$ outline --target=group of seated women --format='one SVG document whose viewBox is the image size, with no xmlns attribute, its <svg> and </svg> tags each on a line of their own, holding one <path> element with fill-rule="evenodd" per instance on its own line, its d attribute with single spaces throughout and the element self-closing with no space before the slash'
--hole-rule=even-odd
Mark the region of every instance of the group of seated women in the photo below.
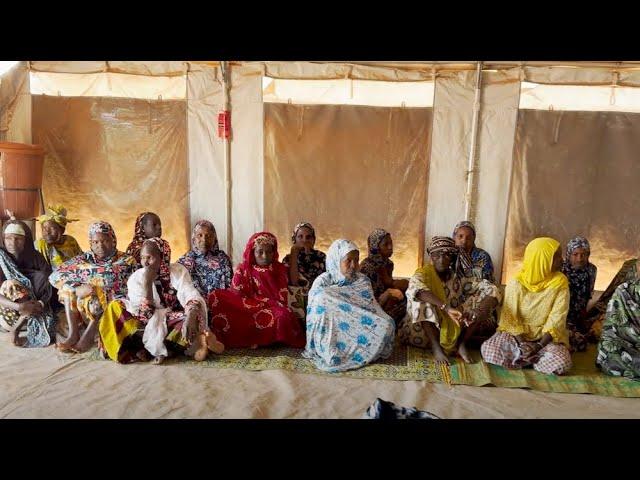
<svg viewBox="0 0 640 480">
<path fill-rule="evenodd" d="M 589 241 L 579 236 L 568 242 L 563 259 L 559 241 L 547 237 L 535 238 L 526 247 L 521 271 L 507 283 L 503 295 L 495 279 L 490 255 L 475 245 L 476 228 L 468 221 L 458 223 L 451 237 L 433 236 L 427 249 L 429 261 L 408 280 L 393 278 L 393 242 L 390 233 L 377 227 L 368 237 L 368 254 L 361 262 L 359 248 L 346 238 L 333 241 L 326 255 L 315 248 L 316 234 L 309 222 L 294 226 L 289 254 L 279 261 L 277 237 L 265 231 L 250 237 L 239 265 L 233 270 L 229 257 L 219 247 L 214 225 L 205 220 L 197 222 L 192 232 L 191 249 L 172 264 L 170 244 L 162 238 L 161 218 L 151 212 L 143 212 L 136 220 L 134 237 L 124 253 L 118 250 L 115 232 L 109 223 L 98 221 L 89 226 L 89 250 L 82 253 L 76 240 L 63 232 L 70 221 L 65 208 L 57 204 L 38 219 L 43 237 L 34 243 L 29 226 L 15 218 L 4 224 L 0 254 L 0 327 L 9 332 L 12 343 L 24 347 L 43 347 L 54 343 L 63 352 L 85 352 L 97 343 L 102 356 L 121 363 L 140 361 L 162 362 L 169 356 L 186 355 L 200 361 L 227 348 L 255 348 L 278 344 L 300 349 L 321 370 L 331 372 L 353 369 L 390 356 L 396 341 L 431 350 L 437 364 L 448 364 L 454 354 L 466 362 L 474 362 L 470 347 L 479 346 L 483 361 L 508 368 L 531 367 L 545 374 L 564 374 L 572 367 L 571 353 L 584 350 L 589 340 L 598 342 L 597 365 L 608 374 L 640 379 L 640 283 L 636 259 L 628 261 L 592 309 L 586 309 L 594 291 L 596 267 L 589 262 Z M 66 320 L 66 338 L 56 342 L 58 311 Z"/>
</svg>

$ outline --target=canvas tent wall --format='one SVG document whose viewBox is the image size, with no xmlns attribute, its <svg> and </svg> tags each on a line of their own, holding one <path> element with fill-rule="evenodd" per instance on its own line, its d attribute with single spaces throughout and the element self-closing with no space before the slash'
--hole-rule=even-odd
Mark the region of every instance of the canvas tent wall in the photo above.
<svg viewBox="0 0 640 480">
<path fill-rule="evenodd" d="M 47 131 L 42 101 L 71 104 L 76 97 L 92 103 L 82 118 L 93 118 L 97 138 L 124 142 L 125 123 L 138 132 L 138 141 L 165 129 L 167 145 L 183 145 L 170 154 L 167 146 L 144 158 L 149 169 L 157 167 L 152 158 L 163 159 L 164 171 L 172 172 L 171 188 L 162 184 L 160 168 L 154 176 L 169 198 L 144 203 L 155 186 L 138 181 L 138 192 L 118 191 L 125 199 L 115 207 L 105 207 L 86 193 L 105 178 L 84 177 L 83 201 L 80 194 L 47 200 L 65 200 L 110 215 L 124 243 L 132 233 L 133 214 L 148 208 L 161 210 L 172 202 L 176 209 L 163 216 L 166 232 L 172 231 L 175 255 L 187 248 L 189 227 L 199 218 L 208 218 L 216 225 L 222 248 L 232 251 L 237 263 L 249 235 L 264 228 L 275 228 L 285 248 L 288 241 L 287 225 L 273 223 L 279 207 L 288 224 L 303 213 L 275 196 L 280 188 L 284 195 L 305 187 L 288 183 L 293 180 L 305 183 L 304 175 L 278 183 L 278 169 L 288 165 L 276 146 L 294 118 L 282 120 L 285 110 L 299 110 L 353 125 L 347 117 L 364 106 L 322 107 L 322 98 L 312 107 L 275 105 L 263 91 L 263 77 L 288 81 L 324 81 L 346 79 L 362 82 L 407 84 L 433 82 L 433 97 L 427 109 L 430 118 L 413 132 L 430 137 L 415 148 L 424 154 L 411 164 L 388 163 L 391 169 L 420 173 L 406 195 L 407 205 L 422 204 L 421 210 L 409 209 L 419 220 L 418 243 L 399 242 L 423 256 L 425 240 L 436 234 L 449 235 L 468 207 L 478 230 L 478 243 L 492 254 L 499 279 L 511 274 L 517 267 L 523 246 L 532 235 L 549 234 L 564 240 L 581 232 L 592 239 L 594 260 L 600 267 L 598 288 L 608 281 L 625 257 L 635 254 L 640 236 L 631 216 L 613 212 L 635 212 L 633 185 L 640 181 L 633 142 L 639 101 L 640 71 L 638 64 L 529 64 L 484 63 L 481 77 L 480 102 L 476 102 L 475 63 L 429 63 L 233 62 L 230 67 L 230 101 L 232 114 L 231 163 L 231 246 L 227 245 L 224 143 L 216 135 L 217 114 L 223 106 L 222 76 L 218 62 L 23 62 L 2 77 L 0 85 L 0 131 L 8 141 L 32 142 L 34 133 Z M 127 148 L 109 150 L 108 158 L 82 154 L 76 150 L 55 148 L 63 165 L 72 157 L 77 164 L 107 159 L 110 166 L 126 165 Z M 390 134 L 381 160 L 411 157 L 406 148 L 410 136 L 399 142 L 400 133 L 387 118 Z M 343 168 L 352 168 L 353 188 L 361 192 L 363 205 L 376 201 L 376 190 L 366 189 L 366 164 L 347 165 Z M 366 231 L 385 222 L 361 207 L 361 221 L 350 213 L 339 221 L 358 228 L 361 247 Z M 363 142 L 342 140 L 341 161 L 363 161 Z M 307 145 L 300 151 L 322 164 L 322 145 L 310 146 L 304 134 L 291 140 Z M 467 198 L 472 133 L 476 116 L 478 120 L 471 197 Z M 72 224 L 68 230 L 84 241 L 86 224 Z M 577 175 L 581 190 L 568 194 L 563 189 L 574 179 L 568 174 Z M 407 192 L 390 188 L 399 178 L 391 178 L 388 193 L 394 198 Z M 132 182 L 144 178 L 144 167 L 136 175 L 124 170 Z M 279 130 L 268 122 L 280 108 Z M 74 138 L 81 139 L 83 121 L 78 120 Z M 402 112 L 402 105 L 380 107 Z M 553 149 L 531 149 L 546 142 Z M 580 132 L 605 132 L 597 138 Z M 598 113 L 585 120 L 584 110 Z M 592 228 L 607 219 L 605 229 Z M 548 196 L 554 192 L 564 192 L 549 201 Z M 619 195 L 607 196 L 617 186 Z M 31 87 L 30 80 L 38 83 L 38 91 Z M 550 217 L 557 219 L 554 225 L 545 221 Z M 109 96 L 114 104 L 105 110 Z M 317 110 L 333 111 L 332 117 Z M 106 169 L 114 177 L 122 173 Z M 406 231 L 415 232 L 414 223 Z M 329 231 L 326 238 L 340 232 Z"/>
</svg>

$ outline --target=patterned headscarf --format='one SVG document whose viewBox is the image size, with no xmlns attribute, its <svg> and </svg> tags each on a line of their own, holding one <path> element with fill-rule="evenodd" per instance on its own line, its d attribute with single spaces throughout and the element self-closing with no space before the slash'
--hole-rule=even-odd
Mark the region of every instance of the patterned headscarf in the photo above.
<svg viewBox="0 0 640 480">
<path fill-rule="evenodd" d="M 166 242 L 162 239 L 158 237 L 156 237 L 144 240 L 142 247 L 146 244 L 153 244 L 157 250 L 161 255 L 161 263 L 159 273 L 159 279 L 165 292 L 169 291 L 171 287 L 170 274 L 170 252 L 167 252 L 165 246 Z"/>
<path fill-rule="evenodd" d="M 434 236 L 432 239 L 427 251 L 429 255 L 440 252 L 455 256 L 455 263 L 454 270 L 457 275 L 462 276 L 467 276 L 471 275 L 473 265 L 470 256 L 461 248 L 456 246 L 454 241 L 452 238 L 443 236 Z"/>
<path fill-rule="evenodd" d="M 102 221 L 98 221 L 93 223 L 89 226 L 89 242 L 97 233 L 105 234 L 112 238 L 114 243 L 114 255 L 117 251 L 117 240 L 115 232 L 112 227 L 108 222 Z M 91 256 L 93 257 L 93 252 L 91 252 Z"/>
<path fill-rule="evenodd" d="M 570 255 L 578 248 L 582 248 L 586 249 L 587 253 L 590 254 L 590 244 L 586 238 L 580 236 L 576 236 L 570 240 L 567 244 L 566 251 L 567 260 Z"/>
<path fill-rule="evenodd" d="M 368 250 L 370 255 L 379 255 L 379 250 L 380 244 L 385 237 L 390 234 L 385 230 L 380 228 L 376 228 L 368 237 Z"/>
<path fill-rule="evenodd" d="M 135 223 L 134 236 L 125 253 L 134 257 L 138 264 L 140 264 L 140 251 L 145 240 L 147 239 L 144 232 L 143 221 L 145 217 L 150 214 L 157 215 L 153 212 L 142 212 L 137 218 Z M 171 253 L 171 249 L 169 244 L 165 239 L 161 239 L 165 245 L 161 250 L 164 256 L 167 253 L 170 260 Z"/>
<path fill-rule="evenodd" d="M 338 239 L 332 243 L 327 253 L 327 260 L 326 264 L 327 268 L 327 272 L 331 277 L 332 283 L 337 284 L 343 282 L 347 279 L 342 273 L 340 267 L 340 263 L 347 254 L 353 251 L 359 251 L 359 250 L 356 244 L 346 239 Z"/>
<path fill-rule="evenodd" d="M 194 226 L 191 239 L 192 243 L 192 249 L 195 236 L 196 229 L 199 227 L 204 227 L 210 229 L 213 233 L 215 237 L 215 240 L 210 250 L 208 250 L 216 256 L 219 252 L 219 243 L 216 230 L 214 226 L 210 221 L 206 220 L 199 220 Z"/>
<path fill-rule="evenodd" d="M 304 227 L 310 229 L 315 240 L 316 237 L 314 228 L 310 223 L 306 222 L 301 222 L 296 225 L 293 231 L 292 237 L 291 238 L 293 243 L 295 244 L 296 240 L 296 236 L 299 230 L 300 229 Z"/>
<path fill-rule="evenodd" d="M 452 235 L 454 238 L 459 228 L 466 227 L 472 230 L 475 239 L 476 234 L 476 230 L 474 225 L 472 222 L 468 221 L 465 220 L 458 223 L 455 227 Z"/>
<path fill-rule="evenodd" d="M 259 232 L 252 235 L 246 245 L 243 255 L 243 260 L 242 265 L 247 268 L 255 264 L 254 248 L 256 244 L 268 245 L 272 245 L 274 249 L 273 263 L 277 262 L 279 257 L 276 237 L 272 234 L 268 232 Z"/>
<path fill-rule="evenodd" d="M 89 240 L 91 240 L 93 236 L 99 233 L 109 235 L 117 246 L 117 240 L 115 232 L 112 227 L 108 222 L 102 221 L 96 221 L 90 225 L 89 230 Z"/>
<path fill-rule="evenodd" d="M 78 219 L 73 219 L 67 218 L 67 210 L 64 206 L 60 204 L 50 205 L 48 207 L 49 213 L 41 215 L 35 219 L 42 223 L 49 221 L 53 221 L 64 229 L 68 223 L 78 221 Z"/>
</svg>

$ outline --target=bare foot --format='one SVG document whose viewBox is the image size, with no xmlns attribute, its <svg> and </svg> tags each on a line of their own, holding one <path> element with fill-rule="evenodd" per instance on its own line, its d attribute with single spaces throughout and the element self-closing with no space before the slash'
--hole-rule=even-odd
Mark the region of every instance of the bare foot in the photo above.
<svg viewBox="0 0 640 480">
<path fill-rule="evenodd" d="M 197 349 L 194 354 L 194 360 L 199 362 L 203 361 L 207 358 L 208 352 L 208 346 L 206 340 L 205 334 L 202 333 L 198 335 L 193 343 L 197 345 Z"/>
<path fill-rule="evenodd" d="M 219 354 L 223 353 L 225 347 L 223 343 L 217 340 L 217 337 L 211 332 L 209 331 L 205 333 L 205 338 L 207 346 L 213 353 Z"/>
<path fill-rule="evenodd" d="M 14 346 L 21 347 L 24 343 L 24 339 L 20 338 L 19 333 L 20 335 L 20 329 L 14 328 L 11 332 L 10 334 L 11 340 Z"/>
<path fill-rule="evenodd" d="M 71 351 L 72 347 L 77 343 L 80 337 L 79 333 L 76 330 L 73 334 L 64 340 L 56 343 L 56 348 L 62 351 Z"/>
<path fill-rule="evenodd" d="M 434 349 L 433 354 L 435 358 L 435 361 L 437 365 L 450 365 L 450 363 L 447 357 L 444 353 L 441 348 L 436 348 L 438 349 Z"/>
<path fill-rule="evenodd" d="M 83 353 L 89 350 L 93 345 L 93 338 L 89 338 L 89 336 L 87 335 L 83 335 L 77 343 L 71 347 L 72 350 L 77 353 Z"/>
<path fill-rule="evenodd" d="M 166 356 L 161 355 L 154 357 L 154 358 L 152 363 L 155 365 L 159 365 L 163 363 L 166 358 Z"/>
<path fill-rule="evenodd" d="M 466 345 L 464 342 L 459 345 L 458 349 L 458 353 L 465 363 L 471 364 L 475 362 L 474 361 L 472 357 L 466 347 Z"/>
</svg>

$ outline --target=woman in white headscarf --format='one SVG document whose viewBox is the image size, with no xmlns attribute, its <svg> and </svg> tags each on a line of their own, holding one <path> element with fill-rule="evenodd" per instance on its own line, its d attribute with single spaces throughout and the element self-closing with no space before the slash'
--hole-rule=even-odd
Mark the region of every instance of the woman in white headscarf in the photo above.
<svg viewBox="0 0 640 480">
<path fill-rule="evenodd" d="M 333 242 L 327 254 L 327 271 L 319 276 L 314 282 L 309 294 L 307 313 L 306 347 L 303 355 L 313 361 L 318 369 L 330 372 L 342 371 L 361 367 L 378 359 L 389 357 L 393 348 L 395 329 L 395 322 L 380 306 L 375 300 L 370 280 L 364 275 L 358 272 L 359 252 L 355 244 L 347 240 L 340 239 Z"/>
</svg>

